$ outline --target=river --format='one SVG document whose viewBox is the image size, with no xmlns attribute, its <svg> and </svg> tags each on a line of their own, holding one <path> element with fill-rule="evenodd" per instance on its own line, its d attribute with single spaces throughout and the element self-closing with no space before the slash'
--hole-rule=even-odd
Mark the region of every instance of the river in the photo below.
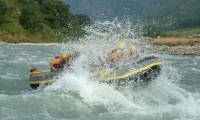
<svg viewBox="0 0 200 120">
<path fill-rule="evenodd" d="M 106 84 L 100 84 L 96 81 L 90 80 L 88 73 L 79 67 L 82 62 L 81 60 L 85 59 L 88 54 L 84 51 L 82 52 L 83 56 L 76 64 L 77 72 L 63 73 L 56 82 L 49 86 L 35 90 L 32 89 L 29 84 L 29 71 L 32 65 L 38 69 L 49 69 L 49 61 L 62 52 L 70 44 L 52 45 L 48 46 L 42 45 L 30 45 L 0 44 L 0 119 L 3 120 L 80 120 L 157 120 L 196 120 L 200 119 L 200 72 L 200 56 L 179 56 L 154 54 L 165 63 L 162 67 L 162 71 L 158 78 L 151 81 L 147 86 L 140 86 L 136 85 L 133 87 L 129 86 L 118 88 L 114 86 Z M 87 48 L 91 50 L 94 49 L 94 44 Z"/>
</svg>

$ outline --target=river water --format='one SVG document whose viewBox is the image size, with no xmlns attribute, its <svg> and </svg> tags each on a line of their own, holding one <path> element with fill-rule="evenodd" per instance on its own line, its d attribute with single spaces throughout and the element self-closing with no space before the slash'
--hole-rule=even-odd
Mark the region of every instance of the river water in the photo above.
<svg viewBox="0 0 200 120">
<path fill-rule="evenodd" d="M 166 63 L 162 67 L 162 71 L 158 78 L 151 81 L 147 86 L 141 86 L 137 85 L 133 86 L 118 87 L 106 84 L 100 84 L 96 81 L 91 80 L 87 71 L 79 67 L 85 63 L 83 63 L 88 54 L 85 50 L 81 52 L 82 56 L 74 65 L 74 68 L 78 70 L 74 73 L 65 72 L 61 75 L 59 77 L 57 81 L 51 85 L 44 88 L 40 88 L 34 91 L 29 85 L 29 70 L 32 65 L 38 69 L 49 69 L 49 61 L 55 56 L 60 54 L 67 47 L 71 45 L 65 44 L 47 46 L 43 45 L 23 45 L 1 44 L 0 47 L 0 120 L 71 120 L 75 119 L 82 120 L 162 120 L 200 120 L 200 114 L 200 56 L 184 56 L 162 55 L 154 54 L 159 58 Z M 90 41 L 87 49 L 93 50 L 95 46 L 98 51 L 100 50 Z M 85 39 L 95 38 L 90 35 L 90 36 Z M 95 43 L 99 44 L 97 40 Z"/>
</svg>

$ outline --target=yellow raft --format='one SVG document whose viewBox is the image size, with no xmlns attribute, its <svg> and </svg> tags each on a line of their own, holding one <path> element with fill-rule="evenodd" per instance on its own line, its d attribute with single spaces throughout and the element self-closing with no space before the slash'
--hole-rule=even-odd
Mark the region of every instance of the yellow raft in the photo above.
<svg viewBox="0 0 200 120">
<path fill-rule="evenodd" d="M 97 78 L 100 79 L 101 82 L 112 83 L 112 82 L 116 82 L 119 84 L 123 84 L 132 81 L 149 81 L 156 78 L 160 73 L 161 71 L 161 66 L 163 63 L 158 58 L 153 56 L 149 56 L 139 60 L 130 65 L 121 67 L 120 66 L 106 70 L 101 70 L 101 71 L 97 73 Z M 53 78 L 58 75 L 61 71 L 54 72 L 50 70 L 40 70 L 42 71 L 34 70 L 36 71 L 31 71 L 29 83 L 32 88 L 35 89 L 41 85 L 41 84 L 48 85 L 54 82 Z"/>
</svg>

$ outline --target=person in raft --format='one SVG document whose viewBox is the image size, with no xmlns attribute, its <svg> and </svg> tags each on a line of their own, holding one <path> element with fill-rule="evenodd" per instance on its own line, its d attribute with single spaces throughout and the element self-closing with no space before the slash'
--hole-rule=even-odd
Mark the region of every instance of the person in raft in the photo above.
<svg viewBox="0 0 200 120">
<path fill-rule="evenodd" d="M 124 43 L 120 43 L 119 48 L 112 48 L 111 52 L 106 53 L 103 55 L 99 57 L 99 62 L 100 60 L 101 65 L 106 65 L 115 66 L 119 63 L 118 62 L 122 60 L 123 56 L 123 51 L 125 48 L 125 44 Z"/>
<path fill-rule="evenodd" d="M 106 58 L 108 62 L 112 65 L 119 65 L 121 61 L 122 63 L 124 62 L 128 60 L 128 61 L 130 60 L 134 62 L 139 58 L 139 53 L 138 55 L 137 47 L 135 45 L 131 45 L 130 47 L 130 51 L 129 49 L 128 53 L 124 53 L 125 51 L 124 52 L 125 48 L 125 44 L 124 43 L 120 43 L 119 46 L 118 50 L 116 47 L 116 49 L 112 49 L 111 53 L 108 55 L 106 56 L 110 56 Z"/>
<path fill-rule="evenodd" d="M 51 68 L 51 70 L 56 71 L 61 70 L 65 68 L 68 68 L 69 67 L 71 63 L 75 58 L 76 57 L 78 56 L 78 52 L 69 53 L 65 53 L 65 52 L 60 55 L 62 56 L 56 56 L 55 59 L 54 59 L 49 63 Z"/>
</svg>

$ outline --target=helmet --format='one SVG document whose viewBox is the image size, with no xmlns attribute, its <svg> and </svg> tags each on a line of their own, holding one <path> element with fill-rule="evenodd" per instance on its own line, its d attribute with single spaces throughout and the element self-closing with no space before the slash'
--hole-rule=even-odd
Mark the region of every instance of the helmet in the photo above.
<svg viewBox="0 0 200 120">
<path fill-rule="evenodd" d="M 133 52 L 137 50 L 136 46 L 132 45 L 130 49 L 132 53 Z"/>
<path fill-rule="evenodd" d="M 125 45 L 122 41 L 119 45 L 119 47 L 121 50 L 125 49 Z"/>
<path fill-rule="evenodd" d="M 67 58 L 68 57 L 67 53 L 62 53 L 61 56 L 63 59 Z"/>
</svg>

